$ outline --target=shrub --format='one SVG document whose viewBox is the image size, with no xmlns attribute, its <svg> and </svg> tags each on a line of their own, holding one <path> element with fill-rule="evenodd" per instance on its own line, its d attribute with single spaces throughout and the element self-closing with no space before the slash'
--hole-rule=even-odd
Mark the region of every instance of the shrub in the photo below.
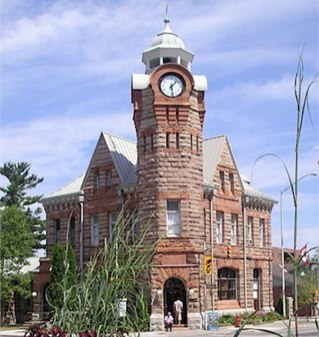
<svg viewBox="0 0 319 337">
<path fill-rule="evenodd" d="M 234 325 L 235 323 L 235 316 L 231 315 L 223 315 L 218 318 L 218 324 L 221 326 L 225 326 Z"/>
</svg>

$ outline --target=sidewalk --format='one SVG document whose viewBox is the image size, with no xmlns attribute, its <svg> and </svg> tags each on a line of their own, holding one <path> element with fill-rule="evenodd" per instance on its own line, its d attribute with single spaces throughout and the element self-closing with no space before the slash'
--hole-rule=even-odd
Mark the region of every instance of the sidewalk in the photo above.
<svg viewBox="0 0 319 337">
<path fill-rule="evenodd" d="M 213 330 L 191 330 L 187 328 L 176 328 L 171 332 L 159 331 L 147 332 L 143 332 L 139 335 L 142 337 L 164 337 L 168 336 L 175 337 L 191 337 L 220 336 L 231 336 L 231 333 L 238 329 L 233 326 L 229 326 L 225 327 L 220 327 L 217 331 Z M 23 337 L 26 330 L 14 326 L 10 330 L 7 326 L 3 331 L 0 327 L 0 337 Z M 285 329 L 285 324 L 281 321 L 277 321 L 272 323 L 266 323 L 254 326 L 252 325 L 247 325 L 246 328 L 263 328 L 275 331 Z M 298 327 L 315 325 L 315 317 L 298 317 Z M 291 323 L 292 328 L 294 328 L 294 320 Z M 286 324 L 288 324 L 288 320 L 285 320 Z M 133 332 L 130 336 L 134 337 Z M 319 320 L 319 317 L 316 318 Z"/>
</svg>

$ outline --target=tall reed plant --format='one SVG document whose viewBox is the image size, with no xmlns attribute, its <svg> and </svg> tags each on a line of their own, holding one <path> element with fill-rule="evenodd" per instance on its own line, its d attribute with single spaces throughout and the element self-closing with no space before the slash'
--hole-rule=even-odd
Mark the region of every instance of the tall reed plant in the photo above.
<svg viewBox="0 0 319 337">
<path fill-rule="evenodd" d="M 83 282 L 71 287 L 67 287 L 66 282 L 62 282 L 63 294 L 63 305 L 59 307 L 53 307 L 51 323 L 70 333 L 76 333 L 87 330 L 93 330 L 99 336 L 105 336 L 123 331 L 133 331 L 137 332 L 148 329 L 148 308 L 146 298 L 149 291 L 149 284 L 148 280 L 150 263 L 154 254 L 157 241 L 150 242 L 146 237 L 151 225 L 150 221 L 137 231 L 134 215 L 126 216 L 122 210 L 113 229 L 111 238 L 105 239 L 102 247 L 86 264 Z M 121 306 L 126 302 L 126 310 L 122 311 Z"/>
</svg>

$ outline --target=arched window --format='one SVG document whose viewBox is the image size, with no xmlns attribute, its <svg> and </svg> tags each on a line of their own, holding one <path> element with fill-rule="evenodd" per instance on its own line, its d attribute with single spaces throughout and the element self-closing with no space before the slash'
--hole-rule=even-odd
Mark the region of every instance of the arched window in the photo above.
<svg viewBox="0 0 319 337">
<path fill-rule="evenodd" d="M 236 299 L 237 297 L 237 286 L 236 273 L 234 270 L 227 268 L 222 268 L 218 270 L 218 299 L 221 300 L 227 300 Z"/>
</svg>

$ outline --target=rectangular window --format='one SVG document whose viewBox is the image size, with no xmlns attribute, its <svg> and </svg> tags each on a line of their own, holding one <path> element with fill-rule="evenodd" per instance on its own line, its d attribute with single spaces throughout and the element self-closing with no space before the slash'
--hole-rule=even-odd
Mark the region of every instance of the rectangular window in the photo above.
<svg viewBox="0 0 319 337">
<path fill-rule="evenodd" d="M 114 236 L 114 228 L 116 224 L 118 216 L 118 213 L 110 213 L 109 216 L 109 240 L 112 241 Z"/>
<path fill-rule="evenodd" d="M 166 134 L 166 148 L 169 148 L 170 146 L 170 134 L 168 131 Z"/>
<path fill-rule="evenodd" d="M 180 233 L 180 202 L 177 200 L 167 200 L 167 220 L 166 218 L 167 226 L 167 235 L 170 236 L 178 236 Z"/>
<path fill-rule="evenodd" d="M 196 136 L 196 150 L 199 151 L 199 138 L 200 137 Z"/>
<path fill-rule="evenodd" d="M 91 245 L 94 246 L 98 246 L 99 244 L 99 232 L 98 217 L 94 215 L 92 215 L 91 218 Z"/>
<path fill-rule="evenodd" d="M 112 172 L 111 170 L 107 170 L 106 173 L 106 186 L 111 186 L 112 184 Z"/>
<path fill-rule="evenodd" d="M 192 151 L 193 149 L 193 137 L 191 133 L 190 138 L 190 147 Z"/>
<path fill-rule="evenodd" d="M 100 186 L 100 176 L 99 172 L 95 172 L 94 175 L 94 186 L 97 190 Z"/>
<path fill-rule="evenodd" d="M 180 147 L 179 140 L 179 133 L 176 133 L 176 148 L 179 148 Z"/>
<path fill-rule="evenodd" d="M 143 136 L 143 147 L 145 153 L 146 151 L 146 136 Z"/>
<path fill-rule="evenodd" d="M 259 222 L 259 237 L 260 241 L 259 242 L 259 246 L 262 247 L 264 246 L 264 233 L 265 221 L 264 219 L 260 219 Z"/>
<path fill-rule="evenodd" d="M 249 216 L 248 218 L 247 227 L 247 235 L 248 245 L 253 245 L 253 217 Z"/>
<path fill-rule="evenodd" d="M 235 192 L 234 178 L 234 174 L 233 173 L 229 173 L 230 190 L 234 195 Z"/>
<path fill-rule="evenodd" d="M 220 188 L 224 193 L 225 191 L 225 176 L 224 171 L 220 171 L 219 173 L 220 179 Z"/>
<path fill-rule="evenodd" d="M 75 247 L 75 234 L 76 236 L 75 231 L 75 217 L 71 217 L 70 226 L 70 228 L 69 239 L 73 248 Z"/>
<path fill-rule="evenodd" d="M 56 219 L 54 220 L 55 224 L 55 242 L 59 242 L 60 241 L 61 231 L 60 219 Z"/>
<path fill-rule="evenodd" d="M 236 214 L 232 214 L 231 217 L 231 245 L 236 245 L 237 241 L 237 230 L 238 216 Z"/>
<path fill-rule="evenodd" d="M 216 243 L 218 244 L 222 243 L 223 239 L 223 219 L 224 215 L 223 212 L 217 211 L 216 214 Z"/>
<path fill-rule="evenodd" d="M 218 299 L 221 300 L 227 300 L 236 299 L 237 297 L 237 283 L 236 274 L 234 270 L 226 268 L 222 268 L 218 270 L 218 278 L 217 282 L 218 292 Z"/>
<path fill-rule="evenodd" d="M 154 136 L 155 135 L 151 134 L 151 150 L 155 149 L 154 148 Z"/>
</svg>

